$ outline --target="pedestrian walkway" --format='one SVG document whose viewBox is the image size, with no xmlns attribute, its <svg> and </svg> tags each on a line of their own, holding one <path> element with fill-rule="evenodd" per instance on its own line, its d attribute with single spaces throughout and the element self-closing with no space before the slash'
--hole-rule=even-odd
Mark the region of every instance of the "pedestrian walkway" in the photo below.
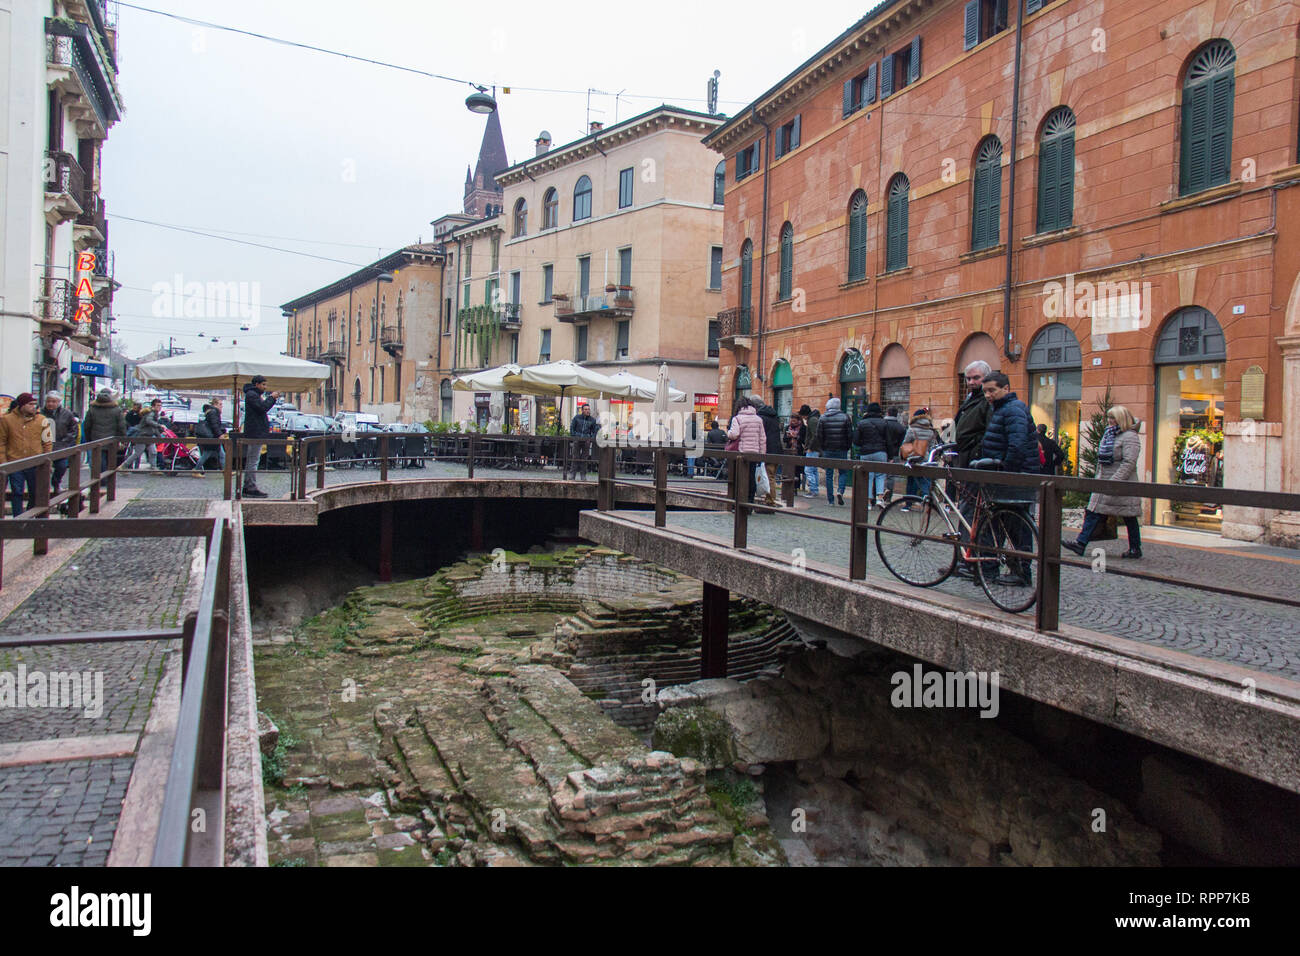
<svg viewBox="0 0 1300 956">
<path fill-rule="evenodd" d="M 108 860 L 142 731 L 150 715 L 165 655 L 180 642 L 134 641 L 109 644 L 3 648 L 0 652 L 0 673 L 23 679 L 23 696 L 0 708 L 0 865 L 103 865 Z M 197 538 L 112 538 L 87 541 L 73 551 L 30 594 L 0 620 L 0 635 L 166 628 L 178 627 Z M 207 513 L 207 501 L 135 497 L 117 512 L 120 517 L 198 517 Z M 36 687 L 45 687 L 43 698 L 35 698 Z"/>
<path fill-rule="evenodd" d="M 1300 594 L 1300 554 L 1281 549 L 1235 543 L 1224 548 L 1217 537 L 1205 535 L 1203 544 L 1188 544 L 1185 531 L 1174 542 L 1158 531 L 1148 536 L 1145 527 L 1141 570 L 1186 582 L 1185 587 L 1106 574 L 1102 567 L 1132 567 L 1118 556 L 1128 546 L 1122 531 L 1118 541 L 1092 543 L 1089 549 L 1104 548 L 1107 562 L 1096 571 L 1067 567 L 1062 569 L 1060 622 L 1300 680 L 1300 617 L 1293 608 L 1252 599 L 1198 591 L 1197 582 L 1239 588 L 1263 594 Z M 849 564 L 849 528 L 799 518 L 800 513 L 848 520 L 851 497 L 844 506 L 827 505 L 824 499 L 797 499 L 794 512 L 752 513 L 748 523 L 748 549 L 772 554 L 782 560 L 835 567 L 847 576 Z M 668 526 L 730 547 L 734 517 L 727 512 L 669 511 Z M 923 592 L 985 602 L 985 596 L 977 583 L 953 578 Z M 876 579 L 904 587 L 882 564 L 872 536 L 867 551 L 868 583 Z M 653 513 L 622 510 L 620 515 L 653 524 Z"/>
</svg>

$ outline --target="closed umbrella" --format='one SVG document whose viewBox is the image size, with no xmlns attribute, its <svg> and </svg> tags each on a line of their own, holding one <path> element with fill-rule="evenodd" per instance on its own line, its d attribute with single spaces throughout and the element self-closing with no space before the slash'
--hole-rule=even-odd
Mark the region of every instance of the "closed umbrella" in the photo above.
<svg viewBox="0 0 1300 956">
<path fill-rule="evenodd" d="M 670 388 L 668 381 L 668 370 L 666 364 L 661 364 L 656 381 L 656 389 L 653 408 L 656 423 L 655 434 L 660 441 L 666 440 L 667 422 Z"/>
<path fill-rule="evenodd" d="M 659 386 L 658 380 L 653 380 L 634 375 L 625 369 L 621 369 L 609 377 L 627 390 L 618 397 L 629 398 L 637 402 L 652 402 L 656 400 Z M 668 397 L 671 402 L 681 402 L 686 400 L 686 393 L 677 389 L 669 388 Z"/>
</svg>

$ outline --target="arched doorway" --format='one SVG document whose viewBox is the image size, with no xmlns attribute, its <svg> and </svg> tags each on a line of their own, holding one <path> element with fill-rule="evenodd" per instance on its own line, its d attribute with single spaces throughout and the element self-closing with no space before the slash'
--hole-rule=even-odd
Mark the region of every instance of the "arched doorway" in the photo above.
<svg viewBox="0 0 1300 956">
<path fill-rule="evenodd" d="M 884 408 L 896 407 L 903 422 L 910 420 L 910 360 L 904 348 L 898 343 L 887 346 L 881 356 L 879 372 L 881 403 Z"/>
<path fill-rule="evenodd" d="M 780 422 L 783 428 L 787 425 L 792 414 L 793 400 L 793 379 L 791 367 L 787 361 L 781 360 L 775 364 L 772 376 L 772 381 L 774 392 L 774 407 Z"/>
<path fill-rule="evenodd" d="M 733 416 L 737 413 L 742 399 L 750 394 L 752 389 L 752 381 L 750 372 L 747 366 L 741 365 L 736 367 L 732 407 L 731 412 Z"/>
<path fill-rule="evenodd" d="M 1075 334 L 1066 325 L 1055 323 L 1043 328 L 1033 339 L 1026 357 L 1026 369 L 1029 381 L 1029 404 L 1036 424 L 1046 425 L 1051 434 L 1066 453 L 1071 473 L 1077 473 L 1077 463 L 1082 374 L 1081 349 Z"/>
<path fill-rule="evenodd" d="M 354 406 L 354 411 L 359 413 L 361 410 L 361 398 L 362 390 L 361 381 L 358 375 L 354 382 L 353 394 Z"/>
<path fill-rule="evenodd" d="M 1221 488 L 1223 481 L 1223 437 L 1226 343 L 1222 328 L 1213 314 L 1203 307 L 1193 306 L 1178 310 L 1166 320 L 1155 340 L 1156 392 L 1152 468 L 1154 480 L 1161 483 L 1192 484 Z M 1157 501 L 1154 522 L 1219 531 L 1223 517 L 1219 505 Z"/>
<path fill-rule="evenodd" d="M 994 372 L 1000 369 L 1001 357 L 997 343 L 987 333 L 979 332 L 973 334 L 966 339 L 958 353 L 954 369 L 955 391 L 955 399 L 952 408 L 954 416 L 967 394 L 964 377 L 964 370 L 971 363 L 978 360 L 986 362 Z"/>
<path fill-rule="evenodd" d="M 866 367 L 864 357 L 858 349 L 850 349 L 843 354 L 840 364 L 839 378 L 841 406 L 843 411 L 848 414 L 852 422 L 856 423 L 860 415 L 864 413 L 868 400 L 868 393 L 866 383 Z"/>
</svg>

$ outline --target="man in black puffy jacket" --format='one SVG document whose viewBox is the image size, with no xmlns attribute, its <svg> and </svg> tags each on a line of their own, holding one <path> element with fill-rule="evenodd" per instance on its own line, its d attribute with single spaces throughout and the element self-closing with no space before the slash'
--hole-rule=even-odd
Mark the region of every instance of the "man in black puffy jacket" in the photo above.
<svg viewBox="0 0 1300 956">
<path fill-rule="evenodd" d="M 847 459 L 853 437 L 853 427 L 848 415 L 841 410 L 840 399 L 832 398 L 827 401 L 826 413 L 820 417 L 817 430 L 817 437 L 821 444 L 821 457 L 833 459 Z M 848 470 L 839 470 L 838 491 L 833 496 L 833 485 L 834 469 L 826 468 L 826 492 L 828 504 L 837 503 L 843 505 L 843 493 L 847 484 Z"/>
<path fill-rule="evenodd" d="M 993 372 L 984 378 L 983 389 L 990 408 L 988 421 L 980 451 L 980 457 L 1000 461 L 1003 471 L 1036 474 L 1040 471 L 1038 434 L 1028 407 L 1011 391 L 1008 377 L 1003 372 Z M 998 500 L 1021 502 L 1027 517 L 1033 518 L 1030 503 L 1037 498 L 1033 487 L 997 486 L 991 491 Z M 1009 557 L 1004 565 L 1007 583 L 1017 586 L 1029 585 L 1031 563 Z M 1018 522 L 1013 525 L 1015 550 L 1031 551 L 1032 543 L 1023 524 Z M 999 542 L 1000 546 L 1006 547 L 1006 542 Z"/>
</svg>

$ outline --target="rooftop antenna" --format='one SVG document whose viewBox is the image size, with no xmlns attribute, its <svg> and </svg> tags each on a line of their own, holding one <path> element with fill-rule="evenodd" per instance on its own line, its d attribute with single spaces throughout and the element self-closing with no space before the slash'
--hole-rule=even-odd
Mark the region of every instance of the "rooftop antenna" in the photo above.
<svg viewBox="0 0 1300 956">
<path fill-rule="evenodd" d="M 626 87 L 617 94 L 615 94 L 615 111 L 614 122 L 616 126 L 618 122 L 618 113 L 619 99 L 622 94 L 626 92 Z"/>
<path fill-rule="evenodd" d="M 599 95 L 611 95 L 606 92 L 595 88 L 587 88 L 586 127 L 583 132 L 583 136 L 590 132 L 590 118 L 592 111 L 591 100 L 591 96 L 594 92 Z M 597 109 L 596 112 L 603 114 L 603 110 Z"/>
<path fill-rule="evenodd" d="M 718 93 L 718 81 L 720 77 L 720 71 L 715 69 L 712 78 L 709 79 L 707 85 L 707 99 L 708 111 L 710 115 L 716 115 L 717 111 Z"/>
</svg>

